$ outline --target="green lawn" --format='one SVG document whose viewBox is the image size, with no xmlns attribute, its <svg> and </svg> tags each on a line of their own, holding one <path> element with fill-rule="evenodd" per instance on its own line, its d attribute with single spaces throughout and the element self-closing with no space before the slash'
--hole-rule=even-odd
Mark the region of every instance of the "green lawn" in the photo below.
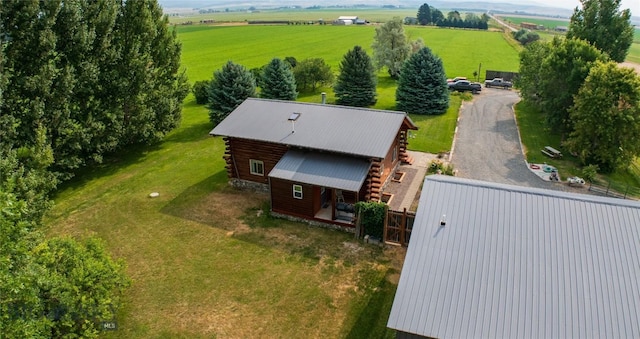
<svg viewBox="0 0 640 339">
<path fill-rule="evenodd" d="M 512 24 L 519 27 L 521 22 L 531 23 L 544 26 L 545 28 L 550 30 L 554 29 L 558 26 L 568 27 L 570 23 L 569 19 L 563 20 L 554 19 L 550 18 L 544 18 L 542 17 L 538 18 L 524 17 L 520 17 L 500 16 L 503 20 Z"/>
<path fill-rule="evenodd" d="M 525 157 L 529 163 L 547 163 L 558 168 L 563 179 L 573 176 L 582 176 L 582 173 L 579 160 L 564 149 L 561 144 L 561 136 L 557 133 L 552 132 L 546 125 L 544 119 L 546 118 L 534 108 L 521 101 L 516 106 L 516 116 L 525 153 Z M 603 183 L 612 182 L 612 185 L 621 192 L 625 192 L 627 184 L 634 187 L 634 195 L 640 185 L 640 158 L 627 169 L 622 169 L 610 174 L 598 176 L 598 182 Z M 540 150 L 545 146 L 551 146 L 563 152 L 563 159 L 559 160 L 550 158 L 542 154 Z"/>
<path fill-rule="evenodd" d="M 398 274 L 380 248 L 360 244 L 347 233 L 316 228 L 256 215 L 264 206 L 265 196 L 229 190 L 222 160 L 223 146 L 221 139 L 207 136 L 211 127 L 205 110 L 191 99 L 186 102 L 182 126 L 168 136 L 163 143 L 151 149 L 124 152 L 101 167 L 88 171 L 63 187 L 55 198 L 56 205 L 46 219 L 51 234 L 83 237 L 92 235 L 104 239 L 112 256 L 125 259 L 133 283 L 126 296 L 127 306 L 119 312 L 119 329 L 107 337 L 138 338 L 283 337 L 344 337 L 364 330 L 388 334 L 385 326 L 397 281 L 389 283 L 385 277 Z M 159 198 L 148 198 L 150 192 L 160 192 Z M 367 309 L 367 305 L 376 305 L 375 309 Z"/>
</svg>

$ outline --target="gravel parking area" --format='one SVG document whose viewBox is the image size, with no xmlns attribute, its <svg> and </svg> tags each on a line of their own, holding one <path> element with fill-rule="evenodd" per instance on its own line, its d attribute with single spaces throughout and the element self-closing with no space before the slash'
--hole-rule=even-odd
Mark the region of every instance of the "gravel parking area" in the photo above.
<svg viewBox="0 0 640 339">
<path fill-rule="evenodd" d="M 545 181 L 529 170 L 524 158 L 513 112 L 513 107 L 520 99 L 517 91 L 491 88 L 483 88 L 482 92 L 474 97 L 473 101 L 464 103 L 459 115 L 458 128 L 451 160 L 460 177 L 499 183 L 565 191 L 574 191 L 587 193 L 586 189 L 578 189 L 570 187 L 564 184 Z"/>
</svg>

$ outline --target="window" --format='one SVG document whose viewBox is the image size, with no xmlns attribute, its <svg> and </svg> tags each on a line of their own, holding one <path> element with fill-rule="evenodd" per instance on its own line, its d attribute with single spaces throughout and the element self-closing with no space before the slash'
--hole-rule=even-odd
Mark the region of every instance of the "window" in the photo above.
<svg viewBox="0 0 640 339">
<path fill-rule="evenodd" d="M 397 160 L 398 146 L 396 146 L 398 145 L 394 146 L 392 154 L 392 162 L 395 162 Z"/>
<path fill-rule="evenodd" d="M 264 176 L 264 165 L 263 161 L 256 160 L 252 159 L 250 159 L 250 173 L 254 175 L 257 175 Z"/>
<path fill-rule="evenodd" d="M 302 186 L 300 185 L 295 185 L 294 183 L 293 188 L 293 197 L 297 199 L 303 199 L 303 195 Z"/>
</svg>

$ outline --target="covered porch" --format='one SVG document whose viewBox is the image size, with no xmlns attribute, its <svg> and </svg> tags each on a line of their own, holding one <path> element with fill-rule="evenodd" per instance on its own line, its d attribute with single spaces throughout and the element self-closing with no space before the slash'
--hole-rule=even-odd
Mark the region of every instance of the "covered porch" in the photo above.
<svg viewBox="0 0 640 339">
<path fill-rule="evenodd" d="M 372 163 L 367 159 L 351 157 L 344 155 L 297 150 L 289 150 L 276 165 L 269 174 L 272 185 L 272 211 L 318 221 L 351 226 L 355 224 L 355 213 L 354 204 L 365 198 L 365 183 Z M 288 202 L 280 194 L 276 195 L 273 184 L 280 185 L 283 180 L 292 184 L 295 190 L 299 187 L 300 193 Z M 303 207 L 295 207 L 296 204 Z"/>
</svg>

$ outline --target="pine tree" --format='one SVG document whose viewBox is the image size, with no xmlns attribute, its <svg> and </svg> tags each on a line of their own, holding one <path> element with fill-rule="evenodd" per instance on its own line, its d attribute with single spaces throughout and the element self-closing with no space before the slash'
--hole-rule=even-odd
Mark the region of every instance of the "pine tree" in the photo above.
<svg viewBox="0 0 640 339">
<path fill-rule="evenodd" d="M 253 76 L 246 68 L 229 60 L 221 69 L 215 71 L 209 87 L 209 113 L 210 121 L 215 125 L 219 124 L 223 119 L 245 100 L 250 97 L 256 97 L 256 89 L 255 80 Z"/>
<path fill-rule="evenodd" d="M 419 24 L 422 25 L 427 25 L 431 23 L 432 23 L 432 15 L 431 10 L 428 4 L 424 3 L 424 4 L 420 6 L 417 15 L 417 19 Z"/>
<path fill-rule="evenodd" d="M 377 79 L 371 59 L 363 49 L 359 46 L 355 46 L 354 48 L 346 53 L 343 58 L 340 65 L 340 74 L 334 87 L 334 91 L 336 96 L 336 103 L 340 105 L 363 107 L 374 105 L 376 102 L 376 91 Z"/>
<path fill-rule="evenodd" d="M 396 93 L 396 104 L 398 109 L 413 114 L 433 115 L 445 113 L 449 105 L 449 93 L 446 81 L 446 77 L 441 59 L 433 54 L 429 48 L 425 47 L 413 55 L 403 66 Z"/>
<path fill-rule="evenodd" d="M 286 100 L 292 101 L 296 99 L 298 94 L 296 90 L 296 84 L 294 75 L 292 70 L 288 63 L 278 58 L 275 58 L 264 68 L 263 72 L 261 94 L 262 98 Z"/>
</svg>

